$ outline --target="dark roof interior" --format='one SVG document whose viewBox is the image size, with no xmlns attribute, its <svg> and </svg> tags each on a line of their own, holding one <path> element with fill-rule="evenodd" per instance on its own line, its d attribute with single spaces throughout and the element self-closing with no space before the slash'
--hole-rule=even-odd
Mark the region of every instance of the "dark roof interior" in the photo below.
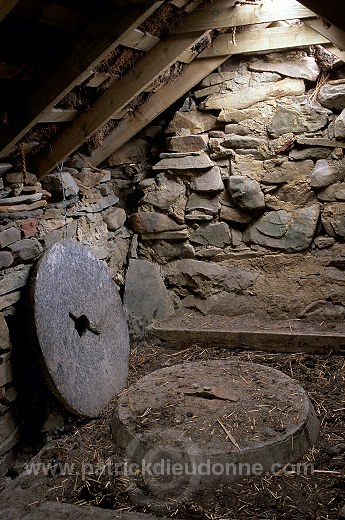
<svg viewBox="0 0 345 520">
<path fill-rule="evenodd" d="M 144 1 L 101 0 L 97 2 L 80 0 L 0 0 L 0 161 L 19 164 L 23 153 L 31 171 L 42 177 L 76 151 L 82 152 L 93 166 L 101 164 L 107 157 L 233 54 L 270 50 L 267 46 L 268 39 L 272 49 L 312 45 L 324 45 L 345 61 L 345 0 L 300 0 L 185 0 Z M 246 37 L 247 32 L 256 30 L 255 37 Z"/>
</svg>

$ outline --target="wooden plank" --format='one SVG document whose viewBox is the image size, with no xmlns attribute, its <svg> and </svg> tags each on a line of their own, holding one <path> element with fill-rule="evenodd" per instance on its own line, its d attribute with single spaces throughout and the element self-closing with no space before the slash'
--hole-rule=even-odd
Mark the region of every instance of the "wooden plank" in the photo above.
<svg viewBox="0 0 345 520">
<path fill-rule="evenodd" d="M 161 1 L 154 4 L 141 4 L 116 8 L 105 8 L 96 20 L 91 23 L 80 36 L 76 38 L 73 48 L 57 62 L 52 62 L 44 71 L 42 75 L 36 80 L 36 88 L 32 88 L 32 94 L 25 104 L 27 111 L 16 112 L 16 104 L 8 108 L 10 125 L 0 132 L 0 157 L 6 156 L 17 142 L 41 119 L 42 112 L 53 108 L 64 96 L 85 79 L 85 70 L 89 74 L 89 70 L 98 65 L 118 44 L 118 39 L 126 32 L 130 33 L 159 7 Z"/>
<path fill-rule="evenodd" d="M 131 118 L 127 118 L 120 122 L 118 126 L 104 138 L 102 146 L 94 151 L 88 160 L 95 166 L 100 164 L 109 156 L 159 115 L 171 105 L 225 61 L 227 58 L 222 56 L 201 60 L 196 60 L 189 64 L 183 72 L 177 77 L 173 83 L 168 83 L 163 86 L 154 94 L 149 98 L 145 104 L 137 109 Z"/>
<path fill-rule="evenodd" d="M 243 53 L 251 53 L 259 51 L 266 51 L 320 44 L 329 43 L 329 40 L 307 26 L 291 26 L 289 27 L 278 27 L 261 29 L 253 31 L 246 31 L 236 35 L 235 43 L 233 43 L 231 34 L 223 34 L 218 36 L 213 42 L 209 48 L 200 53 L 197 59 L 214 56 L 242 54 Z"/>
<path fill-rule="evenodd" d="M 345 31 L 345 4 L 344 0 L 329 0 L 325 2 L 324 0 L 299 0 L 301 4 L 312 10 L 315 13 L 336 26 Z"/>
<path fill-rule="evenodd" d="M 160 41 L 158 37 L 152 36 L 151 34 L 143 32 L 136 28 L 133 32 L 119 39 L 119 43 L 124 46 L 131 48 L 136 49 L 147 52 L 149 51 Z"/>
<path fill-rule="evenodd" d="M 241 26 L 285 20 L 294 19 L 301 19 L 311 17 L 315 17 L 314 13 L 295 0 L 284 0 L 284 2 L 266 0 L 258 5 L 234 5 L 240 3 L 235 0 L 214 0 L 213 2 L 198 10 L 192 21 L 183 20 L 181 24 L 174 30 L 175 34 L 190 31 L 196 31 L 210 29 L 217 29 L 229 27 Z"/>
<path fill-rule="evenodd" d="M 329 23 L 321 19 L 318 18 L 314 19 L 306 20 L 304 23 L 316 31 L 320 34 L 325 37 L 341 50 L 345 50 L 345 32 L 332 24 Z"/>
<path fill-rule="evenodd" d="M 205 32 L 194 33 L 189 34 L 172 36 L 161 42 L 137 64 L 132 68 L 128 75 L 118 81 L 108 88 L 100 98 L 96 101 L 91 109 L 82 114 L 66 129 L 62 135 L 56 137 L 50 144 L 49 148 L 45 147 L 39 155 L 39 177 L 48 173 L 56 166 L 56 162 L 62 161 L 108 120 L 132 101 L 169 67 L 178 60 L 180 54 L 198 42 Z M 50 145 L 54 151 L 55 160 L 51 153 Z"/>
<path fill-rule="evenodd" d="M 298 332 L 285 332 L 273 329 L 269 330 L 250 330 L 249 328 L 225 329 L 220 328 L 216 330 L 212 328 L 206 330 L 202 328 L 193 327 L 187 328 L 182 328 L 166 325 L 150 325 L 147 329 L 148 337 L 161 340 L 166 346 L 180 348 L 181 342 L 185 343 L 196 344 L 206 348 L 220 348 L 262 351 L 268 352 L 311 353 L 327 354 L 332 353 L 344 354 L 344 334 L 328 332 L 318 332 L 317 334 Z"/>
<path fill-rule="evenodd" d="M 0 22 L 4 19 L 19 2 L 19 0 L 0 0 Z"/>
<path fill-rule="evenodd" d="M 74 109 L 59 109 L 53 108 L 52 110 L 42 115 L 41 120 L 40 118 L 40 123 L 55 123 L 68 122 L 73 120 L 78 115 L 78 111 Z"/>
<path fill-rule="evenodd" d="M 179 61 L 183 63 L 188 64 L 198 55 L 197 51 L 193 51 L 190 49 L 189 49 L 185 51 L 179 56 Z"/>
</svg>

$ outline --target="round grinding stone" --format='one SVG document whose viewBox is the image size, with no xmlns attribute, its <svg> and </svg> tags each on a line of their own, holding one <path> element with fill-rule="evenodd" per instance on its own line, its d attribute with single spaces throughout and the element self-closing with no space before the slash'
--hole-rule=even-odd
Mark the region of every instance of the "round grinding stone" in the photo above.
<svg viewBox="0 0 345 520">
<path fill-rule="evenodd" d="M 40 350 L 40 357 L 47 383 L 52 391 L 67 409 L 81 416 L 92 417 L 98 416 L 114 396 L 124 388 L 128 371 L 129 337 L 127 324 L 118 290 L 105 267 L 87 247 L 71 240 L 63 240 L 54 244 L 42 257 L 38 263 L 31 279 L 29 291 L 29 302 L 31 309 L 31 324 L 35 326 L 36 339 Z"/>
<path fill-rule="evenodd" d="M 269 474 L 300 460 L 306 450 L 316 442 L 319 431 L 319 425 L 312 405 L 305 391 L 297 382 L 276 369 L 252 363 L 225 360 L 201 362 L 190 362 L 162 369 L 147 375 L 122 393 L 112 419 L 112 432 L 114 440 L 127 450 L 128 454 L 140 464 L 148 480 L 171 485 L 170 480 L 178 476 L 179 489 L 186 488 L 190 485 L 206 485 L 223 483 L 254 475 Z"/>
</svg>

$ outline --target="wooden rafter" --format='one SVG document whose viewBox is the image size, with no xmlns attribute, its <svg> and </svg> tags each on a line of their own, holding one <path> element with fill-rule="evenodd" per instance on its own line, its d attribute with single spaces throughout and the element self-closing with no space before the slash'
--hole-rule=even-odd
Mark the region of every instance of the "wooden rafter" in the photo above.
<svg viewBox="0 0 345 520">
<path fill-rule="evenodd" d="M 318 19 L 313 19 L 305 21 L 306 25 L 307 25 L 325 37 L 342 50 L 345 50 L 345 32 L 337 27 L 324 20 L 317 18 Z"/>
<path fill-rule="evenodd" d="M 328 51 L 332 53 L 338 58 L 344 62 L 345 62 L 345 51 L 342 51 L 336 47 L 331 44 L 326 44 L 322 46 L 325 47 Z"/>
<path fill-rule="evenodd" d="M 53 108 L 62 98 L 89 75 L 89 71 L 104 59 L 118 45 L 118 39 L 126 33 L 130 33 L 159 7 L 162 1 L 153 3 L 149 2 L 115 8 L 105 8 L 99 17 L 91 23 L 81 35 L 77 37 L 72 50 L 57 63 L 52 63 L 36 81 L 30 98 L 26 100 L 26 112 L 16 113 L 16 106 L 8 108 L 11 125 L 0 132 L 0 157 L 6 156 L 17 142 L 41 119 L 42 114 Z"/>
<path fill-rule="evenodd" d="M 194 45 L 204 36 L 205 32 L 200 32 L 182 35 L 174 35 L 161 42 L 135 66 L 131 70 L 127 76 L 119 80 L 106 90 L 89 111 L 81 114 L 62 135 L 53 140 L 48 149 L 43 149 L 38 158 L 39 162 L 39 173 L 40 177 L 50 172 L 56 165 L 56 161 L 60 162 L 74 151 L 89 137 L 117 112 L 120 111 L 146 89 L 165 71 L 178 60 L 179 56 L 187 49 Z M 51 147 L 55 151 L 52 157 Z"/>
<path fill-rule="evenodd" d="M 209 48 L 205 49 L 197 58 L 201 58 L 214 56 L 229 55 L 274 50 L 320 44 L 329 43 L 329 40 L 310 28 L 305 26 L 292 26 L 288 27 L 279 27 L 260 29 L 253 31 L 247 31 L 237 34 L 234 42 L 230 34 L 223 34 L 218 36 Z"/>
<path fill-rule="evenodd" d="M 14 7 L 18 4 L 19 0 L 0 0 L 0 22 L 11 12 Z"/>
<path fill-rule="evenodd" d="M 261 23 L 266 23 L 283 20 L 296 19 L 301 19 L 315 17 L 314 13 L 295 0 L 288 0 L 272 2 L 266 0 L 258 5 L 234 5 L 241 3 L 234 0 L 216 0 L 200 9 L 199 9 L 192 21 L 185 21 L 173 32 L 180 33 L 190 31 L 196 31 L 249 25 Z"/>
</svg>

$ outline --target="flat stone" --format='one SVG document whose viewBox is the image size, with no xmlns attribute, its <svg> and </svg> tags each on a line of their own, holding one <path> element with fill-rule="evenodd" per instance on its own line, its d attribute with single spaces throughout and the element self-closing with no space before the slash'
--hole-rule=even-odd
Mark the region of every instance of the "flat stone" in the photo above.
<svg viewBox="0 0 345 520">
<path fill-rule="evenodd" d="M 76 169 L 75 180 L 79 187 L 87 188 L 91 188 L 97 186 L 101 181 L 104 177 L 104 173 L 102 172 L 95 171 L 90 168 L 83 168 L 80 172 Z"/>
<path fill-rule="evenodd" d="M 14 260 L 13 256 L 10 252 L 6 251 L 0 251 L 0 269 L 7 268 L 11 266 Z"/>
<path fill-rule="evenodd" d="M 232 241 L 231 234 L 229 227 L 224 221 L 220 223 L 212 223 L 201 226 L 192 233 L 190 237 L 190 242 L 201 245 L 206 246 L 214 246 L 219 248 L 223 248 L 227 245 L 231 244 Z"/>
<path fill-rule="evenodd" d="M 181 240 L 185 240 L 189 238 L 189 233 L 187 228 L 185 229 L 174 231 L 157 232 L 149 233 L 141 233 L 141 239 L 144 240 L 174 240 L 172 241 Z"/>
<path fill-rule="evenodd" d="M 245 232 L 243 238 L 244 242 L 253 242 L 259 245 L 291 252 L 301 251 L 308 248 L 313 240 L 317 225 L 320 211 L 318 204 L 290 212 L 286 214 L 281 211 L 276 215 L 277 212 L 269 212 L 248 227 Z M 283 232 L 282 236 L 276 236 Z M 274 236 L 269 236 L 270 233 Z"/>
<path fill-rule="evenodd" d="M 227 134 L 222 142 L 222 146 L 226 148 L 231 148 L 235 149 L 239 148 L 246 149 L 254 149 L 258 147 L 264 143 L 263 140 L 255 137 L 239 135 L 231 134 Z"/>
<path fill-rule="evenodd" d="M 133 230 L 137 233 L 157 233 L 169 231 L 179 231 L 184 229 L 187 227 L 184 225 L 179 225 L 172 219 L 167 215 L 152 211 L 149 212 L 139 211 L 133 214 L 129 218 L 129 223 Z"/>
<path fill-rule="evenodd" d="M 260 84 L 254 87 L 248 87 L 244 90 L 218 94 L 213 94 L 201 104 L 201 108 L 206 110 L 217 109 L 223 109 L 228 110 L 235 109 L 240 110 L 251 106 L 258 102 L 266 100 L 268 98 L 276 98 L 297 95 L 303 95 L 305 92 L 304 80 L 286 78 L 280 81 L 274 83 Z"/>
<path fill-rule="evenodd" d="M 219 209 L 219 201 L 218 197 L 208 198 L 202 196 L 196 193 L 192 193 L 189 197 L 186 207 L 186 214 L 190 213 L 194 211 L 203 211 L 206 215 L 217 216 Z"/>
<path fill-rule="evenodd" d="M 10 307 L 19 301 L 21 295 L 20 291 L 16 291 L 11 293 L 10 293 L 3 296 L 0 296 L 0 311 L 1 311 L 9 307 Z"/>
<path fill-rule="evenodd" d="M 321 214 L 321 221 L 324 228 L 327 234 L 335 238 L 339 237 L 343 239 L 345 238 L 345 202 L 340 202 L 336 203 L 324 203 L 323 208 Z"/>
<path fill-rule="evenodd" d="M 1 312 L 0 315 L 0 350 L 7 350 L 11 349 L 11 345 L 9 331 L 6 320 L 5 320 L 4 316 Z"/>
<path fill-rule="evenodd" d="M 41 182 L 43 187 L 51 193 L 53 198 L 61 200 L 65 194 L 66 198 L 74 196 L 78 194 L 79 188 L 76 182 L 69 172 L 65 171 L 60 172 L 55 172 L 48 175 L 43 178 Z"/>
<path fill-rule="evenodd" d="M 343 110 L 345 106 L 345 82 L 338 84 L 327 84 L 322 86 L 319 91 L 318 97 L 318 101 L 324 106 L 330 109 Z"/>
<path fill-rule="evenodd" d="M 141 200 L 140 202 L 153 205 L 153 206 L 167 211 L 171 206 L 179 197 L 185 193 L 185 186 L 173 180 L 168 180 L 159 186 L 155 185 L 152 185 Z"/>
<path fill-rule="evenodd" d="M 243 125 L 242 125 L 235 123 L 229 123 L 231 124 L 226 124 L 225 129 L 225 134 L 235 134 L 238 136 L 243 136 L 250 135 L 251 133 L 250 129 Z M 225 137 L 225 135 L 224 135 L 220 137 Z M 215 137 L 217 136 L 212 136 Z"/>
<path fill-rule="evenodd" d="M 329 186 L 324 189 L 317 192 L 317 197 L 320 201 L 324 202 L 328 202 L 345 201 L 345 183 L 343 182 L 339 182 Z"/>
<path fill-rule="evenodd" d="M 265 207 L 265 200 L 264 195 L 260 187 L 260 185 L 257 181 L 244 176 L 232 176 L 229 178 L 228 187 L 229 191 L 236 205 L 242 209 L 260 209 Z"/>
<path fill-rule="evenodd" d="M 147 320 L 160 319 L 165 319 L 174 314 L 174 307 L 170 299 L 168 291 L 165 286 L 159 266 L 146 260 L 130 259 L 126 275 L 124 299 L 124 304 L 130 317 L 139 317 Z"/>
<path fill-rule="evenodd" d="M 15 256 L 24 261 L 33 259 L 39 256 L 43 250 L 43 249 L 39 241 L 35 238 L 31 238 L 25 239 L 20 240 L 9 246 L 10 250 L 15 254 Z"/>
<path fill-rule="evenodd" d="M 116 394 L 122 390 L 125 385 L 128 371 L 129 337 L 127 324 L 118 290 L 104 265 L 92 253 L 89 248 L 70 240 L 62 240 L 54 245 L 42 256 L 31 279 L 28 301 L 31 312 L 31 322 L 35 328 L 35 333 L 47 384 L 64 406 L 72 412 L 82 416 L 97 417 Z"/>
<path fill-rule="evenodd" d="M 217 118 L 211 114 L 201 112 L 197 110 L 186 112 L 177 111 L 175 114 L 166 131 L 168 133 L 175 133 L 180 135 L 182 130 L 189 130 L 190 134 L 199 134 L 207 131 L 213 129 L 216 125 Z"/>
<path fill-rule="evenodd" d="M 0 417 L 0 444 L 2 444 L 9 435 L 15 430 L 16 426 L 13 415 L 11 411 L 7 411 L 4 415 Z"/>
<path fill-rule="evenodd" d="M 21 184 L 25 182 L 26 184 L 33 185 L 37 182 L 37 178 L 36 175 L 32 174 L 33 173 L 27 172 L 24 176 L 24 172 L 10 172 L 12 173 L 7 173 L 4 177 L 6 181 L 6 184 L 14 184 L 21 183 Z"/>
<path fill-rule="evenodd" d="M 125 222 L 127 217 L 125 210 L 121 208 L 114 208 L 108 213 L 104 216 L 104 220 L 106 224 L 109 231 L 115 231 L 124 225 Z"/>
<path fill-rule="evenodd" d="M 224 185 L 222 179 L 221 172 L 219 166 L 215 166 L 204 173 L 199 174 L 193 178 L 190 184 L 190 188 L 195 191 L 199 192 L 212 193 L 219 193 L 224 189 Z"/>
<path fill-rule="evenodd" d="M 295 148 L 289 152 L 289 159 L 297 161 L 303 160 L 314 159 L 325 159 L 329 157 L 332 152 L 332 148 L 323 147 L 319 147 L 315 146 L 316 147 L 305 148 L 299 150 Z"/>
<path fill-rule="evenodd" d="M 311 187 L 316 188 L 325 187 L 330 185 L 345 178 L 345 166 L 344 161 L 334 161 L 330 162 L 325 159 L 321 159 L 316 162 L 314 170 L 310 177 L 310 183 Z"/>
<path fill-rule="evenodd" d="M 202 135 L 175 136 L 167 139 L 166 142 L 167 149 L 173 152 L 197 152 L 205 150 L 207 147 L 208 138 L 207 134 Z"/>
<path fill-rule="evenodd" d="M 327 126 L 328 124 L 328 116 L 330 111 L 318 104 L 312 104 L 308 98 L 302 97 L 301 101 L 297 101 L 282 104 L 278 104 L 277 109 L 271 123 L 268 127 L 267 130 L 270 135 L 275 138 L 283 134 L 291 132 L 295 134 L 306 132 L 315 132 Z"/>
<path fill-rule="evenodd" d="M 110 207 L 115 205 L 119 202 L 119 198 L 113 193 L 105 197 L 100 198 L 97 202 L 87 205 L 82 205 L 76 209 L 70 210 L 67 212 L 68 216 L 81 216 L 85 214 L 92 213 L 98 213 Z"/>
<path fill-rule="evenodd" d="M 319 66 L 314 58 L 309 56 L 305 56 L 297 60 L 274 62 L 267 62 L 259 61 L 251 62 L 248 66 L 249 70 L 275 72 L 288 77 L 304 79 L 311 81 L 316 81 L 320 72 Z"/>
<path fill-rule="evenodd" d="M 13 243 L 21 239 L 21 233 L 20 231 L 17 227 L 13 226 L 8 228 L 1 231 L 0 232 L 0 248 L 4 248 Z"/>
<path fill-rule="evenodd" d="M 345 137 L 345 109 L 343 109 L 339 116 L 336 119 L 334 123 L 334 135 L 336 139 L 344 139 Z"/>
<path fill-rule="evenodd" d="M 208 169 L 213 167 L 213 163 L 210 159 L 208 155 L 202 154 L 203 155 L 191 156 L 186 156 L 182 157 L 170 158 L 163 159 L 153 166 L 152 170 L 185 170 L 204 169 Z"/>
<path fill-rule="evenodd" d="M 235 223 L 242 224 L 247 224 L 252 221 L 252 216 L 246 214 L 242 212 L 237 208 L 234 208 L 223 205 L 221 205 L 220 215 L 220 219 Z"/>
<path fill-rule="evenodd" d="M 297 137 L 296 139 L 296 143 L 301 145 L 310 146 L 324 147 L 335 148 L 341 147 L 345 148 L 345 142 L 341 141 L 338 141 L 334 139 L 330 139 L 318 137 Z"/>
<path fill-rule="evenodd" d="M 242 241 L 243 234 L 242 233 L 239 229 L 233 228 L 231 229 L 232 245 L 235 246 L 235 247 L 240 245 Z"/>
<path fill-rule="evenodd" d="M 332 247 L 335 243 L 335 239 L 332 237 L 323 236 L 319 236 L 314 239 L 314 241 L 315 245 L 320 249 L 324 249 L 330 247 Z"/>
<path fill-rule="evenodd" d="M 223 72 L 211 73 L 200 83 L 201 87 L 206 88 L 215 85 L 223 83 L 225 81 L 233 80 L 236 76 L 236 72 L 232 71 L 225 71 Z"/>
<path fill-rule="evenodd" d="M 190 222 L 203 222 L 212 221 L 214 217 L 201 211 L 195 210 L 194 210 L 189 213 L 185 215 L 185 221 L 189 223 Z"/>
<path fill-rule="evenodd" d="M 271 121 L 274 115 L 276 107 L 276 102 L 271 100 L 267 100 L 264 102 L 258 103 L 254 106 L 250 108 L 244 109 L 239 109 L 235 107 L 231 109 L 222 109 L 218 117 L 218 121 L 224 123 L 239 123 L 243 121 L 254 120 L 258 122 L 264 126 Z"/>
<path fill-rule="evenodd" d="M 31 267 L 30 265 L 20 265 L 13 268 L 7 269 L 0 273 L 0 279 L 1 283 L 0 288 L 0 296 L 14 291 L 26 285 Z"/>
</svg>

